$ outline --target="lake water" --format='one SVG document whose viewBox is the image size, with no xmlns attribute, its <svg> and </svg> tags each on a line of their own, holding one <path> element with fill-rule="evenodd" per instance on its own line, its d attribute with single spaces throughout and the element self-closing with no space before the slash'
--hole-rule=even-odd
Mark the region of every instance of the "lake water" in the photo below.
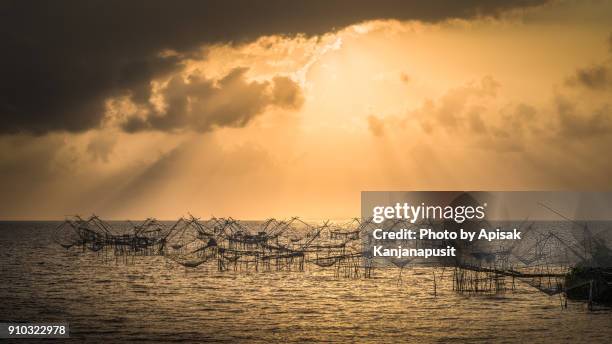
<svg viewBox="0 0 612 344">
<path fill-rule="evenodd" d="M 189 269 L 160 257 L 138 257 L 128 263 L 105 261 L 95 253 L 65 249 L 51 241 L 51 231 L 58 223 L 40 222 L 2 222 L 0 226 L 0 322 L 70 322 L 71 341 L 78 342 L 222 342 L 447 342 L 594 342 L 609 343 L 612 337 L 612 313 L 605 309 L 589 311 L 584 303 L 570 301 L 566 309 L 562 309 L 559 296 L 548 296 L 520 282 L 515 290 L 499 295 L 465 296 L 453 291 L 449 271 L 436 270 L 437 294 L 433 294 L 433 274 L 430 268 L 405 269 L 400 282 L 398 269 L 377 270 L 371 279 L 334 278 L 333 270 L 308 268 L 303 272 L 220 272 L 205 266 Z"/>
</svg>

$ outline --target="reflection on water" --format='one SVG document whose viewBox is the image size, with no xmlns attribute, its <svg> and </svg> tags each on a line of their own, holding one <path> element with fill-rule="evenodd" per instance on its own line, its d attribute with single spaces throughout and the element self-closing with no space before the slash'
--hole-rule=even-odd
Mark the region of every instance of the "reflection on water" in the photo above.
<svg viewBox="0 0 612 344">
<path fill-rule="evenodd" d="M 562 309 L 559 296 L 550 297 L 520 283 L 517 291 L 495 296 L 465 296 L 453 292 L 450 278 L 440 278 L 441 269 L 437 270 L 437 296 L 433 296 L 433 276 L 428 268 L 404 269 L 402 283 L 398 285 L 398 270 L 376 271 L 373 279 L 353 279 L 335 278 L 333 271 L 311 268 L 304 272 L 217 272 L 215 267 L 187 269 L 161 257 L 139 257 L 129 264 L 104 263 L 92 252 L 67 251 L 49 239 L 54 223 L 0 223 L 0 272 L 2 280 L 0 287 L 0 322 L 51 321 L 69 321 L 73 338 L 77 342 L 107 340 L 113 342 L 141 340 L 160 341 L 268 342 L 272 340 L 287 342 L 321 341 L 348 342 L 394 341 L 427 342 L 526 342 L 608 342 L 612 334 L 612 313 L 608 310 L 588 311 L 584 303 L 570 303 L 567 309 Z"/>
</svg>

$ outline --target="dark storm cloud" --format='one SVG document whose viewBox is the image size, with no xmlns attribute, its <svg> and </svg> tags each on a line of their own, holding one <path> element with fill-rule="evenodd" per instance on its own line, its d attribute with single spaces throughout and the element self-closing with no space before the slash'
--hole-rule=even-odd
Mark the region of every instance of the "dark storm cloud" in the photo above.
<svg viewBox="0 0 612 344">
<path fill-rule="evenodd" d="M 198 1 L 26 1 L 3 1 L 0 5 L 0 35 L 3 45 L 0 61 L 1 84 L 0 89 L 0 133 L 30 132 L 38 134 L 56 130 L 80 131 L 98 127 L 103 116 L 104 101 L 111 96 L 130 95 L 135 103 L 147 101 L 150 92 L 149 81 L 179 68 L 180 59 L 176 57 L 163 57 L 158 54 L 167 48 L 187 55 L 203 44 L 223 42 L 239 42 L 270 34 L 319 34 L 364 20 L 385 18 L 407 20 L 437 21 L 449 18 L 468 18 L 478 16 L 494 16 L 508 9 L 537 5 L 546 0 L 407 1 L 368 1 L 358 0 L 322 1 L 252 1 L 248 0 Z"/>
<path fill-rule="evenodd" d="M 201 132 L 205 132 L 217 127 L 243 127 L 269 106 L 276 106 L 280 108 L 291 109 L 299 108 L 303 101 L 300 87 L 293 81 L 285 77 L 275 77 L 272 81 L 250 82 L 245 79 L 246 68 L 235 68 L 220 80 L 216 81 L 195 76 L 191 76 L 187 82 L 179 75 L 173 77 L 162 93 L 167 105 L 166 109 L 162 112 L 156 110 L 151 107 L 146 117 L 130 116 L 122 127 L 126 132 L 135 132 L 143 130 L 154 130 L 169 131 L 189 128 Z"/>
</svg>

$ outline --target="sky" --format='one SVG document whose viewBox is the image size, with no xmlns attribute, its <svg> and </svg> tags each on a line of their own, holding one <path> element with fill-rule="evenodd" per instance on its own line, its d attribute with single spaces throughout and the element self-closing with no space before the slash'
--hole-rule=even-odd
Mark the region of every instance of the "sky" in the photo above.
<svg viewBox="0 0 612 344">
<path fill-rule="evenodd" d="M 341 219 L 359 216 L 361 190 L 610 190 L 612 133 L 612 1 L 473 1 L 436 1 L 183 1 L 176 3 L 165 1 L 58 1 L 52 2 L 2 1 L 0 31 L 4 44 L 0 60 L 0 220 L 61 219 L 69 215 L 94 213 L 108 219 L 176 218 L 187 215 L 257 219 L 299 216 L 308 219 Z"/>
</svg>

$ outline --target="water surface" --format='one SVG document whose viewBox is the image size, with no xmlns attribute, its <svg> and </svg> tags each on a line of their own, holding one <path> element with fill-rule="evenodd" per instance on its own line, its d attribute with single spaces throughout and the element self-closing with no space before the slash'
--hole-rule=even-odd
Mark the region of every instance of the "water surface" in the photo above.
<svg viewBox="0 0 612 344">
<path fill-rule="evenodd" d="M 77 249 L 65 250 L 51 240 L 51 231 L 58 223 L 40 222 L 2 222 L 0 226 L 0 322 L 69 322 L 74 342 L 218 342 L 429 342 L 609 342 L 612 337 L 612 313 L 605 309 L 589 311 L 584 303 L 569 302 L 567 309 L 562 309 L 559 296 L 550 297 L 526 285 L 517 284 L 517 290 L 500 295 L 480 296 L 461 295 L 452 291 L 450 272 L 437 270 L 437 294 L 433 294 L 433 274 L 430 268 L 406 269 L 400 282 L 397 269 L 375 271 L 372 279 L 335 278 L 332 270 L 308 268 L 306 272 L 218 272 L 212 267 L 185 268 L 161 257 L 138 257 L 126 263 Z"/>
</svg>

